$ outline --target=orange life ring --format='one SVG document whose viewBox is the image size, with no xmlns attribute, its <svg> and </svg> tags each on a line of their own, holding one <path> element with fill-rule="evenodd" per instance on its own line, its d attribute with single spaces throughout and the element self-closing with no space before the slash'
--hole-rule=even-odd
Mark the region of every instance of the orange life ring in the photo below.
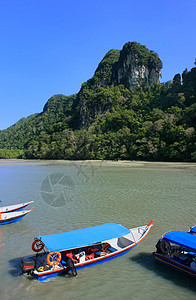
<svg viewBox="0 0 196 300">
<path fill-rule="evenodd" d="M 163 254 L 168 254 L 170 252 L 171 248 L 171 246 L 169 242 L 164 240 L 162 240 L 160 246 L 161 250 Z"/>
<path fill-rule="evenodd" d="M 44 248 L 44 244 L 41 240 L 37 239 L 36 238 L 32 244 L 32 250 L 35 252 L 39 252 Z"/>
<path fill-rule="evenodd" d="M 47 256 L 46 260 L 48 265 L 53 266 L 58 265 L 61 260 L 61 253 L 57 251 L 53 251 L 55 252 L 50 252 Z"/>
</svg>

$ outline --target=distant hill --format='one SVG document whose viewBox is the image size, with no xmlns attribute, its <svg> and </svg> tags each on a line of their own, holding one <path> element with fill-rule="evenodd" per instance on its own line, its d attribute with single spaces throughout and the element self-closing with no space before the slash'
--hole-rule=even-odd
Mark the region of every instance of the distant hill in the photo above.
<svg viewBox="0 0 196 300">
<path fill-rule="evenodd" d="M 179 161 L 196 161 L 196 133 L 195 129 L 196 117 L 196 67 L 189 71 L 185 70 L 182 75 L 176 74 L 172 81 L 160 84 L 160 79 L 162 63 L 156 53 L 135 42 L 124 44 L 123 50 L 110 50 L 105 56 L 98 66 L 93 77 L 83 84 L 78 94 L 69 96 L 59 95 L 52 96 L 46 103 L 42 112 L 22 119 L 12 126 L 0 132 L 0 158 L 11 158 L 20 157 L 24 158 L 53 159 L 127 159 Z"/>
</svg>

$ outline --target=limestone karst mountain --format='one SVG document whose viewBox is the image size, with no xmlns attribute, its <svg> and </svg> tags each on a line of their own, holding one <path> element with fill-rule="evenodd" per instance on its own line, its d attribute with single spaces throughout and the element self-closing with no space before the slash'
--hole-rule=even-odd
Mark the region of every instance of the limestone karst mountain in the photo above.
<svg viewBox="0 0 196 300">
<path fill-rule="evenodd" d="M 156 53 L 135 42 L 125 44 L 121 50 L 110 50 L 104 57 L 98 66 L 93 77 L 86 82 L 82 84 L 80 91 L 76 94 L 71 96 L 57 95 L 52 96 L 46 103 L 41 113 L 37 113 L 21 120 L 9 128 L 0 132 L 0 158 L 70 159 L 125 159 L 181 161 L 196 161 L 196 131 L 195 127 L 196 121 L 196 67 L 189 71 L 185 70 L 182 75 L 176 74 L 171 82 L 159 83 L 161 73 L 162 63 Z"/>
</svg>

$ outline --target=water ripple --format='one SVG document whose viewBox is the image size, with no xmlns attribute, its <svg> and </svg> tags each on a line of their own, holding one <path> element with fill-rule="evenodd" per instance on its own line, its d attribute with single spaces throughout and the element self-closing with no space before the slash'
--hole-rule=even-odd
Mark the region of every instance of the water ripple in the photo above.
<svg viewBox="0 0 196 300">
<path fill-rule="evenodd" d="M 13 299 L 62 299 L 98 299 L 105 298 L 115 300 L 123 298 L 132 299 L 161 299 L 172 295 L 172 299 L 195 299 L 195 288 L 191 280 L 186 279 L 174 271 L 155 265 L 151 254 L 154 250 L 154 245 L 162 234 L 172 229 L 188 230 L 190 226 L 195 224 L 196 209 L 195 204 L 195 182 L 196 170 L 193 164 L 189 167 L 178 166 L 154 164 L 122 164 L 96 163 L 92 164 L 55 162 L 40 163 L 32 164 L 28 166 L 2 166 L 0 176 L 1 196 L 7 204 L 34 200 L 35 209 L 19 223 L 6 226 L 1 226 L 0 235 L 4 244 L 0 249 L 1 289 L 2 300 Z M 127 227 L 132 227 L 147 224 L 154 218 L 154 225 L 150 233 L 140 245 L 125 255 L 115 260 L 89 268 L 79 270 L 76 278 L 65 276 L 53 279 L 48 282 L 43 283 L 20 276 L 19 258 L 32 253 L 31 246 L 34 237 L 41 235 L 61 232 L 111 222 L 120 223 Z M 53 207 L 44 201 L 40 192 L 42 183 L 45 177 L 62 173 L 65 179 L 69 177 L 73 187 L 72 191 L 73 197 L 61 207 Z"/>
</svg>

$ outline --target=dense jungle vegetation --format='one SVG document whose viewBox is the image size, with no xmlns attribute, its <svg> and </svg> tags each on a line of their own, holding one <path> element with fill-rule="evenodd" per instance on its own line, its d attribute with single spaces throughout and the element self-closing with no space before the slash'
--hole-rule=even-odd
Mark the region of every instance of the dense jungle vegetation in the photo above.
<svg viewBox="0 0 196 300">
<path fill-rule="evenodd" d="M 189 71 L 185 70 L 182 75 L 178 74 L 169 82 L 151 85 L 150 87 L 140 87 L 132 92 L 123 85 L 110 85 L 108 78 L 106 87 L 94 84 L 99 76 L 92 79 L 83 85 L 79 93 L 71 96 L 55 95 L 49 99 L 44 108 L 42 113 L 33 115 L 27 118 L 22 119 L 14 125 L 0 132 L 0 158 L 56 159 L 70 159 L 133 160 L 178 161 L 196 161 L 196 133 L 195 129 L 196 119 L 196 67 Z M 106 72 L 110 79 L 111 71 L 110 65 L 107 60 L 112 57 L 115 63 L 119 57 L 119 52 L 112 50 L 111 55 L 104 63 L 104 69 L 97 68 L 97 72 Z M 81 127 L 81 117 L 82 113 L 80 99 L 85 96 L 85 110 L 89 112 L 88 126 Z"/>
</svg>

